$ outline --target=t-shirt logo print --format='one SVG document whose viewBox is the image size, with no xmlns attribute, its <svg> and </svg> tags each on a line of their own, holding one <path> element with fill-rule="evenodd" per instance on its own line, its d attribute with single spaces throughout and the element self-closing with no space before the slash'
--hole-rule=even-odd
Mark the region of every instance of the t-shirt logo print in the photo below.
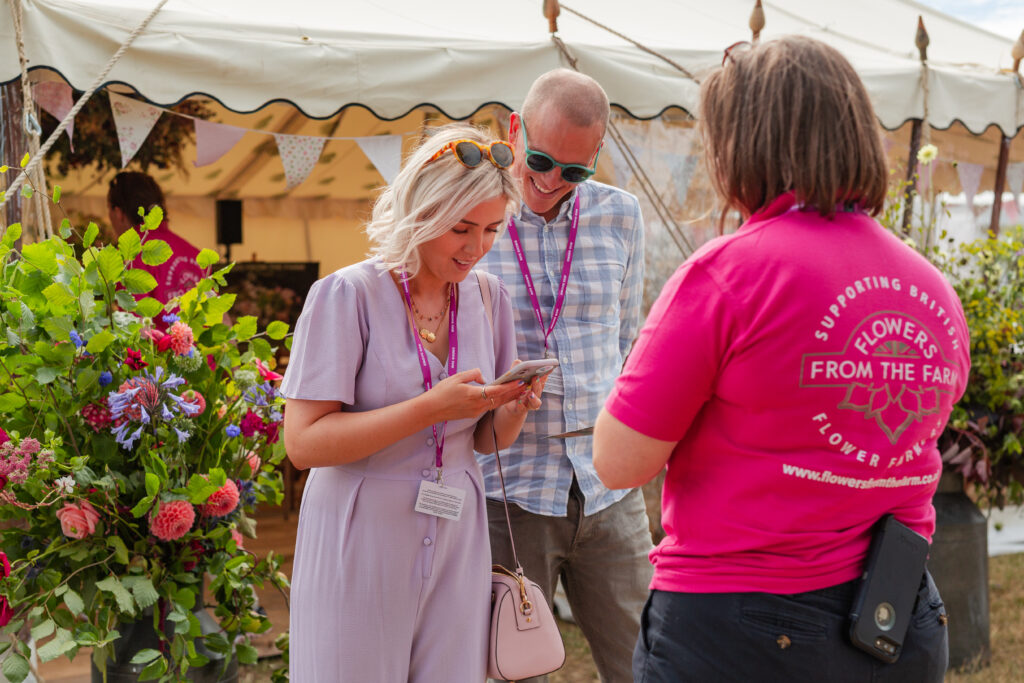
<svg viewBox="0 0 1024 683">
<path fill-rule="evenodd" d="M 865 419 L 873 419 L 891 443 L 895 444 L 911 424 L 939 412 L 942 393 L 950 393 L 955 386 L 959 371 L 957 364 L 943 357 L 933 332 L 914 317 L 894 311 L 879 311 L 865 318 L 854 328 L 842 351 L 804 354 L 802 360 L 801 387 L 843 388 L 846 392 L 837 405 L 839 409 L 864 413 Z"/>
</svg>

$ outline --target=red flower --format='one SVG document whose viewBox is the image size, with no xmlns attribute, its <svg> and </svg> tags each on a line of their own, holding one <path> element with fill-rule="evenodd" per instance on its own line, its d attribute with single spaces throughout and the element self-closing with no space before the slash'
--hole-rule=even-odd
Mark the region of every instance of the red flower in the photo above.
<svg viewBox="0 0 1024 683">
<path fill-rule="evenodd" d="M 239 491 L 234 481 L 229 479 L 225 484 L 208 498 L 207 502 L 203 507 L 203 514 L 209 517 L 220 517 L 228 514 L 235 510 L 238 505 L 240 497 Z"/>
<path fill-rule="evenodd" d="M 143 368 L 148 366 L 148 363 L 142 360 L 142 355 L 140 351 L 136 351 L 129 348 L 126 351 L 125 364 L 134 370 L 140 370 Z"/>
<path fill-rule="evenodd" d="M 193 414 L 193 417 L 203 413 L 206 407 L 206 402 L 203 396 L 198 392 L 193 389 L 187 389 L 180 394 L 183 402 L 199 406 L 199 410 Z"/>
<path fill-rule="evenodd" d="M 111 424 L 112 420 L 110 411 L 106 405 L 106 399 L 105 397 L 96 403 L 88 404 L 82 408 L 81 414 L 86 423 L 97 433 Z"/>
<path fill-rule="evenodd" d="M 268 420 L 263 423 L 261 431 L 266 437 L 267 443 L 272 444 L 277 442 L 279 438 L 280 423 Z"/>
<path fill-rule="evenodd" d="M 217 363 L 216 365 L 216 360 L 213 355 L 209 354 L 206 357 L 207 363 L 211 371 L 216 371 Z"/>
<path fill-rule="evenodd" d="M 195 520 L 195 512 L 193 507 L 187 500 L 174 500 L 161 505 L 159 511 L 155 516 L 151 515 L 150 520 L 150 530 L 153 535 L 162 540 L 167 541 L 177 540 L 186 534 L 191 528 Z"/>
<path fill-rule="evenodd" d="M 274 381 L 283 379 L 283 376 L 270 370 L 261 360 L 257 359 L 255 363 L 259 371 L 260 375 L 264 381 Z"/>
<path fill-rule="evenodd" d="M 257 432 L 262 432 L 264 428 L 262 418 L 254 412 L 250 410 L 245 415 L 240 422 L 240 428 L 243 436 L 250 437 Z"/>
<path fill-rule="evenodd" d="M 5 597 L 0 597 L 0 627 L 6 626 L 12 620 L 14 613 Z M 6 554 L 0 551 L 0 563 L 2 563 L 2 574 L 5 578 L 9 576 L 11 568 Z M 238 548 L 241 548 L 240 543 Z"/>
<path fill-rule="evenodd" d="M 10 437 L 4 429 L 0 428 L 0 445 L 9 441 L 10 441 Z"/>
</svg>

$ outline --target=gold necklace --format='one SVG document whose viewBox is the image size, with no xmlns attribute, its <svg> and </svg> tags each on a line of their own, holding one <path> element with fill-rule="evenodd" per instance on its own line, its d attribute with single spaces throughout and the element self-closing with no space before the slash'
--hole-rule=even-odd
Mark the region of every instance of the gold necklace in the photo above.
<svg viewBox="0 0 1024 683">
<path fill-rule="evenodd" d="M 435 316 L 423 316 L 410 295 L 410 299 L 416 318 L 426 323 L 438 321 L 433 331 L 426 327 L 420 327 L 417 332 L 421 338 L 428 343 L 432 343 L 436 341 L 438 331 L 448 310 L 451 298 L 451 283 L 448 283 L 445 302 L 441 311 Z"/>
</svg>

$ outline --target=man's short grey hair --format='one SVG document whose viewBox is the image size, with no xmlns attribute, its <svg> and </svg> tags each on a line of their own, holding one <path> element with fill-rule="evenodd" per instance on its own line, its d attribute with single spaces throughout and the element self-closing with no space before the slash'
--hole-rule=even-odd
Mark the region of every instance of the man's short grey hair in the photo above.
<svg viewBox="0 0 1024 683">
<path fill-rule="evenodd" d="M 450 124 L 436 128 L 410 155 L 396 178 L 380 195 L 374 205 L 371 220 L 365 229 L 371 242 L 371 253 L 380 259 L 379 268 L 404 270 L 413 278 L 421 268 L 420 245 L 445 233 L 480 203 L 501 196 L 507 200 L 506 217 L 517 211 L 520 198 L 519 192 L 508 169 L 500 169 L 485 158 L 476 168 L 467 168 L 458 161 L 452 150 L 428 164 L 427 160 L 449 142 L 466 139 L 488 146 L 494 139 L 488 130 L 465 124 Z"/>
<path fill-rule="evenodd" d="M 566 68 L 560 68 L 548 72 L 537 78 L 531 87 L 524 101 L 521 112 L 526 120 L 543 109 L 553 107 L 572 124 L 584 128 L 599 124 L 603 132 L 606 128 L 609 115 L 609 101 L 607 95 L 598 82 L 589 76 Z"/>
</svg>

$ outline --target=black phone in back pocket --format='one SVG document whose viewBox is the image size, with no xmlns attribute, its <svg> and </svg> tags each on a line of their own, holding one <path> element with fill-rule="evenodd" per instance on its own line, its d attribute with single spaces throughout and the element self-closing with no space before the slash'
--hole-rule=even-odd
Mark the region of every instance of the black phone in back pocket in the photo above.
<svg viewBox="0 0 1024 683">
<path fill-rule="evenodd" d="M 910 623 L 924 572 L 929 546 L 927 539 L 896 520 L 893 515 L 886 515 L 876 524 L 861 582 L 858 588 L 850 615 L 850 637 L 853 645 L 888 663 L 896 663 L 901 653 L 905 636 Z"/>
</svg>

